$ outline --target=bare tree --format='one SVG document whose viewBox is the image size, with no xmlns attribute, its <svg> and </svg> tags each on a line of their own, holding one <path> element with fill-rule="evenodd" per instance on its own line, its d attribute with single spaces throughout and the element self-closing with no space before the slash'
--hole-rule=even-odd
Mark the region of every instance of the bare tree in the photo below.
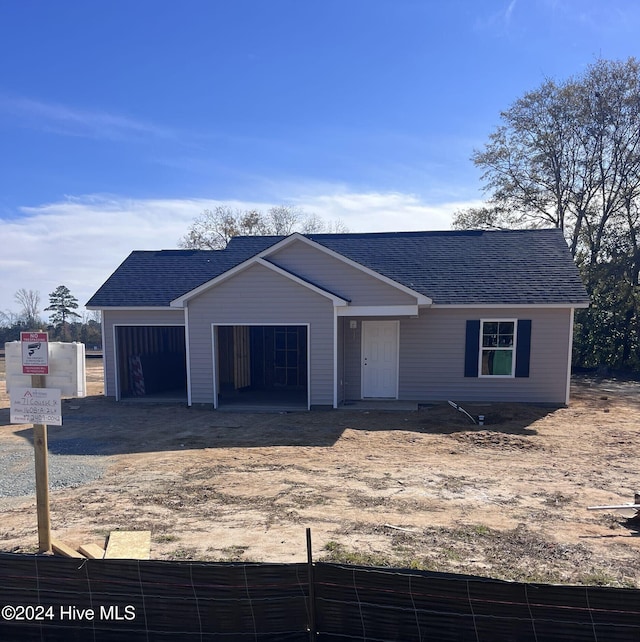
<svg viewBox="0 0 640 642">
<path fill-rule="evenodd" d="M 238 222 L 238 234 L 253 236 L 256 235 L 264 235 L 272 233 L 270 226 L 261 212 L 257 210 L 249 210 L 237 214 Z"/>
<path fill-rule="evenodd" d="M 340 220 L 328 221 L 315 214 L 311 214 L 305 218 L 302 222 L 300 231 L 304 234 L 341 233 L 346 233 L 350 231 L 345 224 Z"/>
<path fill-rule="evenodd" d="M 456 211 L 453 216 L 452 227 L 457 230 L 480 229 L 492 230 L 509 229 L 519 227 L 519 221 L 512 216 L 508 211 L 498 205 L 491 207 L 485 207 L 471 208 Z"/>
<path fill-rule="evenodd" d="M 219 206 L 212 210 L 206 210 L 194 220 L 187 233 L 179 242 L 179 247 L 187 249 L 223 249 L 234 236 L 250 236 L 265 235 L 286 236 L 297 230 L 307 234 L 325 232 L 348 232 L 342 221 L 326 222 L 316 215 L 307 216 L 301 208 L 280 205 L 270 208 L 266 214 L 257 210 L 234 210 L 227 206 Z"/>
<path fill-rule="evenodd" d="M 625 62 L 598 61 L 582 75 L 561 83 L 546 81 L 539 89 L 527 93 L 501 115 L 502 123 L 490 137 L 483 150 L 474 152 L 473 161 L 484 171 L 483 178 L 492 206 L 498 207 L 511 226 L 524 227 L 554 226 L 563 229 L 572 251 L 593 265 L 602 257 L 607 232 L 615 225 L 626 225 L 625 202 L 640 197 L 640 64 L 631 58 Z"/>
<path fill-rule="evenodd" d="M 192 223 L 187 233 L 179 242 L 179 246 L 186 249 L 223 249 L 232 237 L 240 234 L 240 218 L 243 214 L 225 206 L 219 206 L 212 210 L 204 210 Z"/>
<path fill-rule="evenodd" d="M 40 295 L 38 291 L 22 288 L 14 294 L 14 300 L 22 307 L 19 315 L 23 322 L 26 326 L 35 329 L 41 325 L 40 310 Z"/>
<path fill-rule="evenodd" d="M 297 227 L 304 215 L 301 209 L 287 206 L 276 206 L 269 209 L 267 215 L 269 233 L 280 236 L 281 235 L 285 236 L 291 234 Z"/>
<path fill-rule="evenodd" d="M 473 160 L 483 171 L 483 178 L 489 199 L 488 208 L 458 212 L 453 223 L 457 228 L 480 227 L 556 227 L 562 229 L 591 297 L 592 308 L 576 312 L 575 354 L 581 366 L 605 364 L 615 367 L 640 369 L 640 65 L 634 57 L 624 61 L 599 60 L 580 75 L 561 82 L 546 80 L 540 88 L 527 93 L 501 114 L 501 124 L 491 135 L 483 149 L 474 153 Z"/>
<path fill-rule="evenodd" d="M 15 325 L 19 321 L 17 315 L 13 312 L 9 310 L 4 311 L 0 311 L 0 326 L 9 327 Z"/>
</svg>

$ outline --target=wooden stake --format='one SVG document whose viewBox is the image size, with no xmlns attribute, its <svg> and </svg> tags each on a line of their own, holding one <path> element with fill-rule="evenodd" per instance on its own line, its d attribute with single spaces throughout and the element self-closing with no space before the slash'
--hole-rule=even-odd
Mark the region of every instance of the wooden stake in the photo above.
<svg viewBox="0 0 640 642">
<path fill-rule="evenodd" d="M 52 549 L 50 518 L 48 472 L 48 457 L 47 426 L 42 424 L 33 424 L 34 453 L 35 457 L 35 473 L 38 531 L 39 553 L 50 553 Z M 43 375 L 32 375 L 31 384 L 33 388 L 45 388 L 45 379 Z"/>
</svg>

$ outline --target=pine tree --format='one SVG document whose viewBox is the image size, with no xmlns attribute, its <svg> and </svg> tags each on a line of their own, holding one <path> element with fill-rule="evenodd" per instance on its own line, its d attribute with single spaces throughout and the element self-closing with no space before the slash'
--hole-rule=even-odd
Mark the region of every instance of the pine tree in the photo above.
<svg viewBox="0 0 640 642">
<path fill-rule="evenodd" d="M 53 292 L 49 294 L 49 306 L 43 311 L 50 311 L 54 313 L 49 318 L 58 331 L 59 335 L 64 339 L 68 333 L 67 330 L 68 323 L 67 319 L 70 317 L 80 318 L 80 314 L 73 311 L 78 308 L 78 303 L 76 299 L 65 285 L 59 285 Z"/>
</svg>

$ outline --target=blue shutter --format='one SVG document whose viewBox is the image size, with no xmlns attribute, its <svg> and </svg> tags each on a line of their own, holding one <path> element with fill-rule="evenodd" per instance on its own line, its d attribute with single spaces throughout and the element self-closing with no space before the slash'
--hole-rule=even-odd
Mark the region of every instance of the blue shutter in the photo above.
<svg viewBox="0 0 640 642">
<path fill-rule="evenodd" d="M 531 335 L 532 320 L 518 320 L 517 327 L 516 365 L 515 366 L 515 377 L 529 377 L 530 361 Z"/>
<path fill-rule="evenodd" d="M 479 344 L 480 340 L 479 336 L 480 332 L 480 320 L 466 320 L 465 360 L 464 377 L 478 377 Z"/>
</svg>

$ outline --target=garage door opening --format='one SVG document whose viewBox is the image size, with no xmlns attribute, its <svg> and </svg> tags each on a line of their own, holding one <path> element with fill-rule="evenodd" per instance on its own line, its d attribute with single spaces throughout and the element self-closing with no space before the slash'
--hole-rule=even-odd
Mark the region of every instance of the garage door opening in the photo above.
<svg viewBox="0 0 640 642">
<path fill-rule="evenodd" d="M 180 326 L 116 326 L 116 335 L 119 399 L 136 399 L 154 401 L 187 401 L 186 349 L 184 328 Z"/>
<path fill-rule="evenodd" d="M 218 408 L 240 409 L 243 405 L 249 408 L 308 409 L 308 345 L 307 326 L 294 325 L 260 326 L 239 325 L 234 326 L 221 325 L 216 326 L 218 370 Z"/>
</svg>

